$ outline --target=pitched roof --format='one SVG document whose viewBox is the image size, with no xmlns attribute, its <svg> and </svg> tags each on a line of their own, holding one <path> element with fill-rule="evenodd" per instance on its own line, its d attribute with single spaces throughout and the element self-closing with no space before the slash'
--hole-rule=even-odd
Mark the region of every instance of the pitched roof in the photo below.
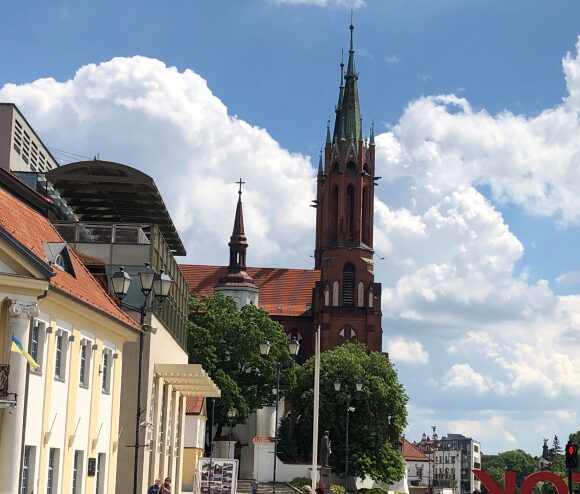
<svg viewBox="0 0 580 494">
<path fill-rule="evenodd" d="M 246 270 L 259 288 L 259 306 L 271 315 L 290 316 L 302 315 L 307 311 L 312 302 L 312 291 L 316 282 L 320 280 L 320 270 L 274 268 L 250 268 Z M 189 286 L 189 292 L 199 295 L 213 295 L 215 286 L 221 277 L 227 273 L 227 267 L 223 266 L 188 265 L 183 263 L 180 268 L 186 279 Z"/>
<path fill-rule="evenodd" d="M 403 448 L 402 450 L 403 456 L 406 461 L 423 461 L 427 462 L 430 461 L 428 457 L 416 447 L 406 439 L 403 437 Z"/>
<path fill-rule="evenodd" d="M 123 312 L 97 281 L 89 272 L 72 249 L 68 249 L 75 276 L 54 266 L 47 263 L 46 254 L 44 247 L 44 243 L 61 243 L 65 242 L 53 225 L 47 219 L 24 204 L 4 190 L 0 188 L 0 226 L 4 229 L 39 259 L 47 264 L 54 274 L 50 279 L 50 286 L 104 313 L 133 328 L 138 328 L 137 323 Z"/>
<path fill-rule="evenodd" d="M 199 415 L 203 412 L 204 397 L 194 396 L 186 396 L 186 415 Z"/>
</svg>

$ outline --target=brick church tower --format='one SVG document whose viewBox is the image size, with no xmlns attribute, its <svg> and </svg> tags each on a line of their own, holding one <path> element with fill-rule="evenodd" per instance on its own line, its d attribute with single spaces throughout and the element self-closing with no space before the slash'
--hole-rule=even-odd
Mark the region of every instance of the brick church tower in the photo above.
<svg viewBox="0 0 580 494">
<path fill-rule="evenodd" d="M 375 146 L 373 128 L 368 142 L 363 139 L 357 84 L 358 76 L 355 69 L 353 38 L 354 27 L 350 25 L 350 47 L 346 75 L 341 62 L 341 81 L 333 133 L 331 138 L 330 121 L 328 125 L 324 157 L 321 153 L 317 178 L 315 268 L 321 272 L 320 280 L 315 284 L 313 300 L 313 317 L 315 326 L 321 325 L 321 347 L 323 351 L 348 341 L 365 343 L 370 350 L 381 351 L 382 341 L 381 314 L 381 285 L 374 282 L 373 261 L 373 211 L 375 182 L 379 177 L 375 177 Z"/>
</svg>

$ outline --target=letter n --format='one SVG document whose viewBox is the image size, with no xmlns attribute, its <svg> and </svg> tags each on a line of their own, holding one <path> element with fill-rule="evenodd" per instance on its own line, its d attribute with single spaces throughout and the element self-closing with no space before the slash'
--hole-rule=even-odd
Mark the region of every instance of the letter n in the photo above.
<svg viewBox="0 0 580 494">
<path fill-rule="evenodd" d="M 477 478 L 479 479 L 489 492 L 489 494 L 515 494 L 516 482 L 516 473 L 513 471 L 505 471 L 504 482 L 504 490 L 501 489 L 488 473 L 482 470 L 474 469 L 472 471 Z M 524 494 L 523 492 L 520 494 Z"/>
</svg>

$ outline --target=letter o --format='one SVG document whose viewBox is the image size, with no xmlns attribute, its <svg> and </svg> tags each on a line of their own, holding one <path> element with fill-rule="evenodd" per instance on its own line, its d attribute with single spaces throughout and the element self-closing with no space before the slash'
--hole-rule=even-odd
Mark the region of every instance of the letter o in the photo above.
<svg viewBox="0 0 580 494">
<path fill-rule="evenodd" d="M 540 481 L 549 482 L 553 484 L 556 489 L 558 494 L 568 494 L 568 488 L 564 480 L 556 474 L 552 472 L 543 471 L 541 472 L 536 472 L 526 477 L 521 486 L 520 494 L 532 494 L 533 487 Z"/>
</svg>

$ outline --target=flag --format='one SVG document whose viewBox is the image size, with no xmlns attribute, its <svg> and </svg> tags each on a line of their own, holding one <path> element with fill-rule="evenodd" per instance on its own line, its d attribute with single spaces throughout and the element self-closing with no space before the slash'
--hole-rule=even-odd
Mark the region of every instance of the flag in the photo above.
<svg viewBox="0 0 580 494">
<path fill-rule="evenodd" d="M 20 341 L 13 335 L 12 338 L 11 351 L 18 353 L 25 357 L 29 364 L 30 364 L 31 368 L 36 369 L 40 367 L 40 366 L 29 353 L 25 351 Z"/>
</svg>

